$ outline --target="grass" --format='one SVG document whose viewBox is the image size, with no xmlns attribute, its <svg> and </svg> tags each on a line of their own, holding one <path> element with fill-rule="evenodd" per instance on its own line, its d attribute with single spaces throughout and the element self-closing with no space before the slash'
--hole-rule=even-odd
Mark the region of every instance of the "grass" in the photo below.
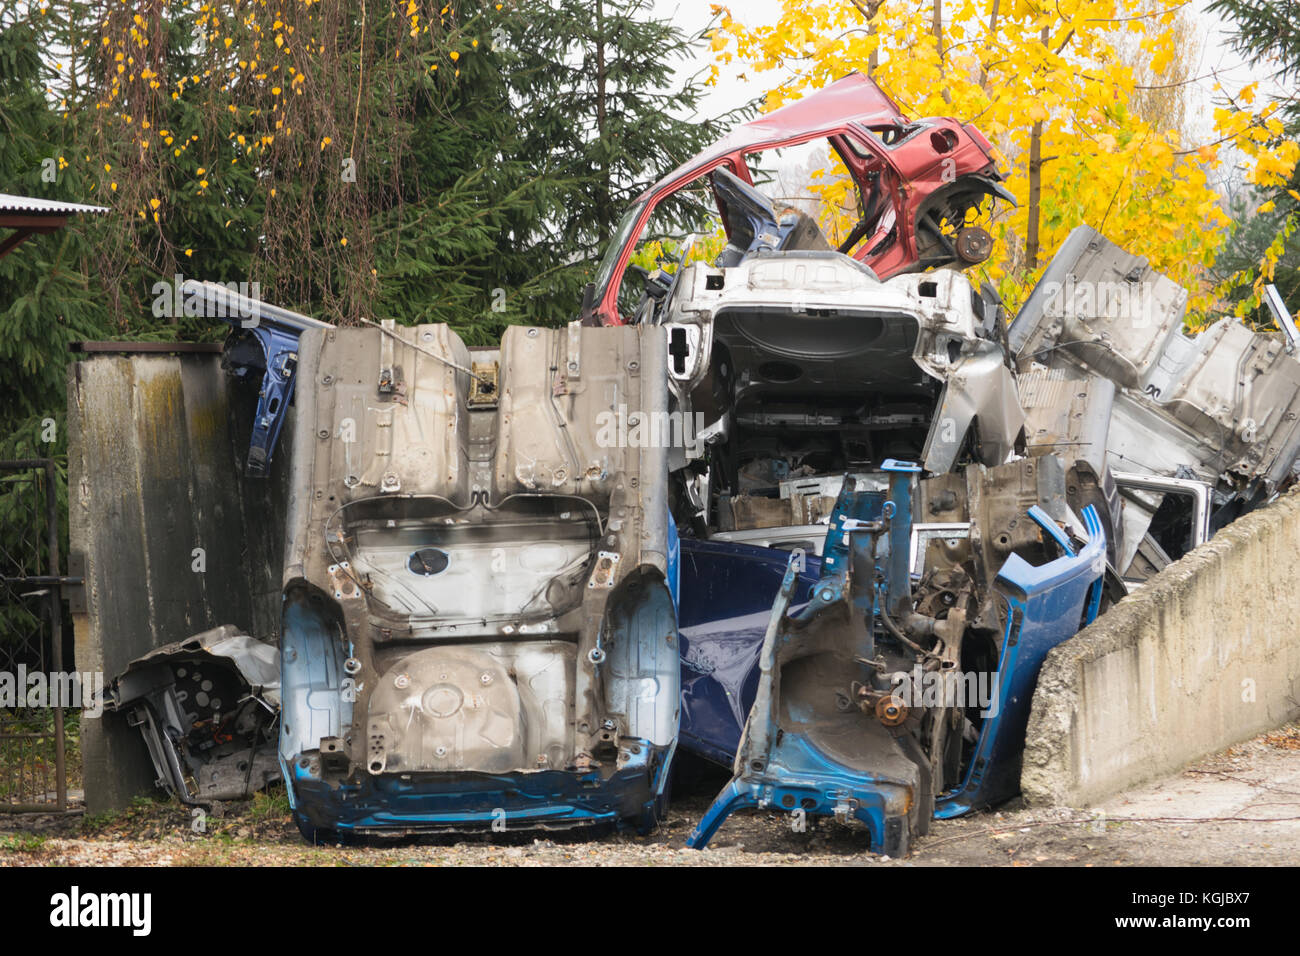
<svg viewBox="0 0 1300 956">
<path fill-rule="evenodd" d="M 135 822 L 150 818 L 157 814 L 160 809 L 167 806 L 168 801 L 162 801 L 146 796 L 135 796 L 127 808 L 119 810 L 111 810 L 96 814 L 85 814 L 80 821 L 80 829 L 83 835 L 91 835 L 116 825 Z"/>
<path fill-rule="evenodd" d="M 255 794 L 245 815 L 254 823 L 264 823 L 287 817 L 292 814 L 287 793 L 283 788 L 278 788 L 272 792 L 260 791 Z"/>
<path fill-rule="evenodd" d="M 189 806 L 160 794 L 157 798 L 142 796 L 134 798 L 130 806 L 121 810 L 85 816 L 79 825 L 82 837 L 136 840 L 152 840 L 168 834 L 211 843 L 215 846 L 242 845 L 297 837 L 292 825 L 288 798 L 283 788 L 276 786 L 269 792 L 258 792 L 249 800 L 222 804 L 220 808 L 205 808 Z"/>
<path fill-rule="evenodd" d="M 0 838 L 0 852 L 9 853 L 35 853 L 41 850 L 47 841 L 47 837 L 39 834 L 20 834 L 7 835 Z"/>
</svg>

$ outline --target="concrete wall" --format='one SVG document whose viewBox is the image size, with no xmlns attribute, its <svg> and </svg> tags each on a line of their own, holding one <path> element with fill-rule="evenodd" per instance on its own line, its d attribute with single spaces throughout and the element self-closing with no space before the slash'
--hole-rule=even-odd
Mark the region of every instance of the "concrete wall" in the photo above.
<svg viewBox="0 0 1300 956">
<path fill-rule="evenodd" d="M 1176 771 L 1195 759 L 1282 724 L 1300 712 L 1300 489 L 1220 530 L 1210 542 L 1170 566 L 1075 637 L 1048 653 L 1033 699 L 1022 772 L 1022 791 L 1030 804 L 1084 806 L 1136 784 Z"/>
<path fill-rule="evenodd" d="M 287 427 L 268 479 L 244 479 L 242 465 L 255 395 L 226 377 L 215 354 L 88 354 L 70 365 L 68 379 L 70 553 L 85 563 L 85 609 L 74 613 L 77 670 L 103 673 L 106 684 L 133 659 L 153 649 L 223 624 L 233 624 L 256 638 L 274 639 L 278 625 L 286 451 L 290 440 Z M 82 722 L 83 771 L 88 813 L 125 806 L 135 794 L 154 792 L 155 775 L 138 731 L 114 713 Z M 204 571 L 194 571 L 194 548 L 204 549 Z"/>
</svg>

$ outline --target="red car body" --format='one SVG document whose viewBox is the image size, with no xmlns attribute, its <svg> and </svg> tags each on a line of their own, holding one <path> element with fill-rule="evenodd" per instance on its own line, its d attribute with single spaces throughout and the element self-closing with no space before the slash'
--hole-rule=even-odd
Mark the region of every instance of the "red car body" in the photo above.
<svg viewBox="0 0 1300 956">
<path fill-rule="evenodd" d="M 910 121 L 871 78 L 855 72 L 808 96 L 734 129 L 716 144 L 678 167 L 639 197 L 617 231 L 584 306 L 583 319 L 592 324 L 624 324 L 617 302 L 619 287 L 635 247 L 656 207 L 668 196 L 722 167 L 752 186 L 753 182 L 746 156 L 825 138 L 843 161 L 857 185 L 866 215 L 848 248 L 840 247 L 884 278 L 963 258 L 923 225 L 929 216 L 961 212 L 992 194 L 1014 203 L 1014 197 L 998 184 L 1001 179 L 989 142 L 972 126 L 947 117 Z"/>
</svg>

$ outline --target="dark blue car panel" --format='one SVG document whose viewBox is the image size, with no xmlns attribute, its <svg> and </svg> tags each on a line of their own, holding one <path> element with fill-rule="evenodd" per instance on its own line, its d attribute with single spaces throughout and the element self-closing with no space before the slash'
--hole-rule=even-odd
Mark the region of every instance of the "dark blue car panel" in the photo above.
<svg viewBox="0 0 1300 956">
<path fill-rule="evenodd" d="M 1082 515 L 1089 539 L 1077 554 L 1042 509 L 1032 508 L 1029 515 L 1061 544 L 1066 553 L 1058 559 L 1035 568 L 1013 553 L 998 573 L 995 585 L 1006 604 L 1007 620 L 999 659 L 997 712 L 984 722 L 974 756 L 960 788 L 937 797 L 936 817 L 949 818 L 1008 798 L 1019 792 L 1020 762 L 1033 692 L 1042 663 L 1048 652 L 1096 617 L 1105 565 L 1106 537 L 1095 508 L 1087 506 Z"/>
<path fill-rule="evenodd" d="M 784 551 L 748 545 L 683 539 L 682 544 L 682 704 L 681 747 L 717 763 L 731 768 L 757 690 L 759 661 L 764 635 L 790 556 Z M 1035 568 L 1013 554 L 998 574 L 998 589 L 1008 611 L 998 675 L 999 711 L 984 723 L 975 756 L 959 788 L 936 798 L 936 817 L 952 817 L 1008 798 L 1018 792 L 1021 749 L 1037 674 L 1048 651 L 1097 616 L 1106 537 L 1095 511 L 1088 507 L 1082 515 L 1091 540 L 1077 555 L 1065 542 L 1065 556 Z M 794 611 L 806 604 L 822 570 L 821 558 L 807 556 L 805 571 L 799 572 L 790 610 Z M 1054 523 L 1031 511 L 1031 516 L 1060 542 Z"/>
<path fill-rule="evenodd" d="M 683 539 L 681 589 L 682 720 L 679 744 L 683 749 L 730 768 L 757 686 L 759 656 L 772 605 L 786 571 L 790 553 L 753 545 Z M 794 597 L 795 605 L 805 604 L 820 575 L 821 561 L 815 555 L 806 555 Z"/>
</svg>

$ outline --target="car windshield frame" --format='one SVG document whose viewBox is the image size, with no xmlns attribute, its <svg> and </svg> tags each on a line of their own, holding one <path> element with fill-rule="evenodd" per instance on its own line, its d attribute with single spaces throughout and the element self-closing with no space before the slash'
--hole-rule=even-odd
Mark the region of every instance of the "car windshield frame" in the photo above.
<svg viewBox="0 0 1300 956">
<path fill-rule="evenodd" d="M 598 291 L 606 288 L 617 268 L 622 251 L 632 238 L 642 214 L 650 199 L 646 197 L 635 202 L 622 217 L 608 243 L 603 257 L 598 267 L 593 284 Z"/>
</svg>

